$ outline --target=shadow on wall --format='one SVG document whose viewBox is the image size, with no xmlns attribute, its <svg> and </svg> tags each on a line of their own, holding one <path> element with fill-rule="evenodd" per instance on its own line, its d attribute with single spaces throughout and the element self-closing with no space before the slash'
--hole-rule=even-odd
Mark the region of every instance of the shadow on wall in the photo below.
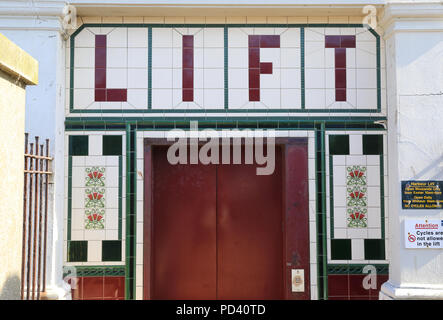
<svg viewBox="0 0 443 320">
<path fill-rule="evenodd" d="M 0 300 L 20 300 L 20 294 L 21 282 L 19 277 L 17 276 L 11 276 L 6 279 L 0 292 Z"/>
</svg>

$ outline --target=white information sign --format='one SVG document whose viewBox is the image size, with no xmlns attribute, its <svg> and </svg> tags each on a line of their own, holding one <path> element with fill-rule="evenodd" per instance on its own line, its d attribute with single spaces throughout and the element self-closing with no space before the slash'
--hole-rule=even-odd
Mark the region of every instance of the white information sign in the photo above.
<svg viewBox="0 0 443 320">
<path fill-rule="evenodd" d="M 418 249 L 425 248 L 443 248 L 443 220 L 410 219 L 412 220 L 405 220 L 405 227 L 404 238 L 406 248 L 413 248 Z"/>
</svg>

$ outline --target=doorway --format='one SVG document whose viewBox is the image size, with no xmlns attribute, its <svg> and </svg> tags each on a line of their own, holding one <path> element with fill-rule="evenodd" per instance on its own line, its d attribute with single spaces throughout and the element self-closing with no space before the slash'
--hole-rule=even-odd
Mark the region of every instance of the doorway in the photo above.
<svg viewBox="0 0 443 320">
<path fill-rule="evenodd" d="M 310 256 L 306 249 L 293 250 L 305 242 L 302 236 L 297 243 L 293 243 L 295 228 L 307 227 L 294 221 L 307 213 L 307 190 L 299 189 L 288 198 L 286 193 L 288 180 L 286 176 L 287 170 L 295 166 L 291 164 L 288 169 L 287 159 L 294 147 L 302 150 L 307 148 L 303 143 L 276 146 L 275 169 L 272 175 L 256 175 L 257 164 L 185 164 L 171 165 L 167 159 L 167 145 L 157 145 L 145 140 L 145 201 L 144 256 L 145 266 L 144 270 L 145 298 L 154 299 L 206 300 L 219 299 L 255 299 L 260 300 L 294 298 L 303 295 L 291 293 L 290 267 L 306 267 Z M 296 182 L 307 187 L 307 160 L 297 163 L 299 176 L 306 179 Z M 287 202 L 299 197 L 301 201 L 296 205 L 297 211 L 287 207 Z M 297 152 L 299 158 L 307 155 Z M 305 270 L 308 280 L 310 270 Z M 299 217 L 293 216 L 297 212 Z"/>
</svg>

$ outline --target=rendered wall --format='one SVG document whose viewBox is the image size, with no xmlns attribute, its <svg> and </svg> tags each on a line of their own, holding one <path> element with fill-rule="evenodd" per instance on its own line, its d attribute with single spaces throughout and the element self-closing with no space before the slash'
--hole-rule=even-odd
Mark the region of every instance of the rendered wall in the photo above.
<svg viewBox="0 0 443 320">
<path fill-rule="evenodd" d="M 0 258 L 2 262 L 2 267 L 0 270 L 0 299 L 20 299 L 22 233 L 23 211 L 23 175 L 24 159 L 23 155 L 24 137 L 24 116 L 25 90 L 23 86 L 14 84 L 15 79 L 5 73 L 0 71 L 0 159 L 0 218 L 3 222 L 0 227 Z"/>
<path fill-rule="evenodd" d="M 0 299 L 20 299 L 22 249 L 23 203 L 24 134 L 25 120 L 25 84 L 36 84 L 38 66 L 36 61 L 4 36 L 0 34 L 0 46 L 2 50 L 0 54 L 0 218 L 3 222 L 0 227 L 0 260 L 2 264 L 0 271 Z"/>
</svg>

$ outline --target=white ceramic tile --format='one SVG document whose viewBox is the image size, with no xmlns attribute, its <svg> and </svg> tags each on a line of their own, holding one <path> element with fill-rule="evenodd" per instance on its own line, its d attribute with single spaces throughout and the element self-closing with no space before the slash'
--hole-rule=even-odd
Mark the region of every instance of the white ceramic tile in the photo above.
<svg viewBox="0 0 443 320">
<path fill-rule="evenodd" d="M 204 45 L 206 48 L 211 47 L 216 47 L 223 48 L 224 46 L 224 29 L 222 28 L 206 28 L 203 30 L 204 36 Z"/>
<path fill-rule="evenodd" d="M 71 226 L 72 230 L 84 230 L 84 216 L 85 216 L 83 208 L 76 209 L 76 207 L 83 207 L 85 206 L 81 204 L 79 204 L 76 206 L 74 205 L 74 201 L 72 202 L 71 221 Z M 84 192 L 84 188 L 82 191 Z M 79 197 L 76 198 L 79 199 Z"/>
<path fill-rule="evenodd" d="M 325 48 L 324 53 L 324 68 L 334 69 L 335 67 L 335 50 L 331 48 Z"/>
<path fill-rule="evenodd" d="M 127 69 L 128 77 L 128 88 L 139 89 L 147 89 L 148 87 L 148 70 L 146 69 Z"/>
<path fill-rule="evenodd" d="M 88 241 L 87 257 L 87 261 L 90 262 L 101 262 L 102 256 L 102 245 L 101 241 Z"/>
<path fill-rule="evenodd" d="M 376 59 L 375 52 L 373 53 L 369 52 L 371 51 L 366 51 L 372 49 L 370 46 L 366 45 L 361 47 L 363 47 L 364 48 L 358 47 L 357 46 L 355 54 L 356 58 L 356 67 L 359 68 L 376 68 Z"/>
<path fill-rule="evenodd" d="M 144 224 L 139 222 L 136 225 L 136 243 L 140 243 L 141 244 L 143 243 L 144 235 Z"/>
<path fill-rule="evenodd" d="M 118 209 L 112 209 L 106 208 L 105 217 L 105 228 L 109 230 L 118 230 L 119 224 L 119 222 Z"/>
<path fill-rule="evenodd" d="M 203 63 L 205 68 L 224 68 L 224 49 L 222 48 L 205 48 L 204 51 L 204 63 Z M 195 52 L 198 50 L 194 50 Z"/>
<path fill-rule="evenodd" d="M 324 44 L 324 28 L 305 28 L 305 41 L 316 41 L 323 42 L 323 46 Z"/>
<path fill-rule="evenodd" d="M 172 48 L 172 68 L 182 68 L 182 56 L 183 52 L 181 48 Z M 195 56 L 194 59 L 195 61 Z"/>
<path fill-rule="evenodd" d="M 239 89 L 241 88 L 248 89 L 248 69 L 229 69 L 228 72 L 228 84 L 229 88 Z"/>
<path fill-rule="evenodd" d="M 300 46 L 300 29 L 296 28 L 288 28 L 280 34 L 280 42 L 281 48 L 299 48 Z"/>
<path fill-rule="evenodd" d="M 105 194 L 106 208 L 109 209 L 118 209 L 119 200 L 118 202 L 119 192 L 118 187 L 106 187 L 106 196 Z"/>
<path fill-rule="evenodd" d="M 381 239 L 381 229 L 368 229 L 368 238 L 371 239 Z"/>
<path fill-rule="evenodd" d="M 232 68 L 243 68 L 247 69 L 249 64 L 248 48 L 237 48 L 235 47 L 231 48 L 231 46 L 228 50 L 228 64 L 229 70 L 232 70 Z"/>
<path fill-rule="evenodd" d="M 333 180 L 334 186 L 345 186 L 347 185 L 346 182 L 347 173 L 346 168 L 345 166 L 340 166 L 334 165 L 333 168 Z"/>
<path fill-rule="evenodd" d="M 305 88 L 308 89 L 317 89 L 324 88 L 325 86 L 325 70 L 323 69 L 306 69 L 305 72 Z"/>
<path fill-rule="evenodd" d="M 85 185 L 85 168 L 83 167 L 73 167 L 72 170 L 72 187 L 75 188 L 83 188 Z"/>
<path fill-rule="evenodd" d="M 116 47 L 125 48 L 127 47 L 127 32 L 128 32 L 127 28 L 115 28 L 107 34 L 107 47 L 110 48 Z"/>
<path fill-rule="evenodd" d="M 288 109 L 300 109 L 301 107 L 301 90 L 299 89 L 282 89 L 280 90 L 281 98 L 281 108 Z"/>
<path fill-rule="evenodd" d="M 336 207 L 338 208 L 334 208 L 334 229 L 337 228 L 346 228 L 347 226 L 347 215 L 346 208 L 342 207 Z"/>
<path fill-rule="evenodd" d="M 260 101 L 268 108 L 281 108 L 280 91 L 280 89 L 260 89 Z"/>
<path fill-rule="evenodd" d="M 118 240 L 118 230 L 115 229 L 113 230 L 106 229 L 105 232 L 105 240 Z M 108 223 L 107 219 L 106 221 L 106 225 Z"/>
<path fill-rule="evenodd" d="M 147 90 L 145 89 L 128 89 L 127 94 L 127 99 L 128 103 L 132 105 L 134 108 L 139 109 L 147 109 Z"/>
<path fill-rule="evenodd" d="M 84 231 L 85 235 L 85 240 L 90 241 L 92 240 L 93 241 L 95 240 L 100 241 L 105 239 L 106 237 L 106 230 L 103 229 L 99 230 L 88 229 Z"/>
<path fill-rule="evenodd" d="M 364 240 L 362 239 L 352 239 L 351 242 L 351 248 L 352 252 L 351 255 L 353 260 L 360 260 L 364 259 Z"/>
<path fill-rule="evenodd" d="M 296 48 L 281 48 L 281 68 L 300 68 L 300 49 Z"/>
<path fill-rule="evenodd" d="M 206 79 L 205 76 L 206 72 L 210 71 L 209 72 L 218 70 L 219 72 L 223 70 L 221 69 L 194 69 L 194 89 L 203 89 L 207 84 L 207 82 L 213 82 L 212 85 L 216 86 L 217 82 L 217 79 Z M 180 83 L 176 88 L 174 85 L 174 88 L 181 89 L 182 87 L 182 75 L 180 75 L 176 78 L 180 79 L 179 82 Z M 179 69 L 175 71 L 179 71 L 176 73 L 181 73 L 181 69 Z M 218 76 L 220 77 L 220 72 Z M 223 75 L 222 78 L 223 80 Z"/>
<path fill-rule="evenodd" d="M 97 166 L 105 166 L 106 161 L 105 157 L 99 156 L 89 156 L 85 157 L 85 166 L 90 166 L 88 167 Z"/>
<path fill-rule="evenodd" d="M 347 231 L 347 238 L 350 239 L 363 239 L 367 238 L 367 229 L 365 228 L 348 228 Z"/>
<path fill-rule="evenodd" d="M 377 166 L 367 166 L 367 172 L 366 174 L 367 178 L 367 182 L 368 186 L 374 186 L 379 187 L 380 185 L 380 168 Z"/>
<path fill-rule="evenodd" d="M 136 265 L 136 286 L 139 287 L 143 285 L 143 265 Z"/>
<path fill-rule="evenodd" d="M 124 48 L 107 48 L 107 55 L 106 64 L 107 68 L 126 68 L 127 66 L 127 49 L 126 47 Z"/>
<path fill-rule="evenodd" d="M 371 207 L 380 207 L 380 188 L 378 187 L 369 187 L 367 188 L 368 202 L 368 206 Z"/>
<path fill-rule="evenodd" d="M 95 34 L 94 34 L 87 28 L 85 28 L 79 33 L 75 36 L 74 45 L 77 48 L 81 47 L 94 48 L 95 46 Z"/>
<path fill-rule="evenodd" d="M 377 106 L 377 89 L 357 89 L 357 106 L 360 108 L 371 108 L 375 109 Z"/>
<path fill-rule="evenodd" d="M 229 93 L 228 97 L 229 101 L 229 108 L 241 108 L 246 104 L 247 104 L 249 100 L 248 89 L 229 89 Z"/>
<path fill-rule="evenodd" d="M 342 155 L 333 155 L 334 166 L 335 165 L 345 165 L 346 163 L 346 156 Z"/>
<path fill-rule="evenodd" d="M 93 156 L 97 156 L 102 155 L 102 135 L 89 135 L 88 142 L 88 146 L 89 150 L 88 151 L 88 155 Z"/>
<path fill-rule="evenodd" d="M 91 68 L 75 68 L 74 71 L 74 88 L 77 89 L 81 88 L 84 89 L 93 89 L 95 86 L 95 69 Z"/>
<path fill-rule="evenodd" d="M 146 28 L 128 28 L 128 47 L 142 47 L 147 48 L 148 46 L 148 29 Z"/>
<path fill-rule="evenodd" d="M 348 155 L 350 156 L 346 156 L 346 165 L 365 165 L 366 163 L 366 156 Z"/>
<path fill-rule="evenodd" d="M 95 59 L 92 57 L 95 57 L 95 49 L 93 48 L 75 48 L 74 51 L 74 67 L 77 68 L 94 68 L 95 66 Z"/>
<path fill-rule="evenodd" d="M 346 194 L 347 194 L 345 186 L 334 186 L 334 207 L 345 207 L 346 205 Z"/>
<path fill-rule="evenodd" d="M 364 41 L 375 41 L 375 37 L 371 32 L 364 28 L 356 28 L 356 40 L 357 42 Z"/>
<path fill-rule="evenodd" d="M 351 89 L 357 88 L 357 77 L 356 79 L 357 73 L 357 69 L 346 68 L 346 88 L 349 89 L 353 88 Z M 335 87 L 336 86 L 332 87 L 335 88 Z"/>
<path fill-rule="evenodd" d="M 263 89 L 279 89 L 281 86 L 281 80 L 280 69 L 274 68 L 273 69 L 271 74 L 261 74 L 260 77 L 260 88 Z M 262 89 L 261 92 L 263 91 Z"/>
<path fill-rule="evenodd" d="M 106 77 L 107 88 L 127 88 L 127 73 L 128 73 L 126 69 L 115 69 L 107 68 Z"/>
<path fill-rule="evenodd" d="M 172 78 L 173 74 L 172 69 L 152 69 L 152 88 L 155 89 L 160 88 L 164 89 L 168 88 L 172 88 Z"/>
<path fill-rule="evenodd" d="M 305 102 L 306 108 L 325 108 L 325 91 L 322 89 L 306 89 L 305 92 Z"/>
<path fill-rule="evenodd" d="M 281 67 L 281 55 L 280 48 L 261 48 L 260 51 L 260 62 L 272 62 L 274 70 Z"/>
<path fill-rule="evenodd" d="M 204 92 L 204 102 L 203 107 L 209 109 L 219 108 L 222 109 L 224 108 L 224 90 L 222 89 L 205 89 Z"/>
<path fill-rule="evenodd" d="M 362 140 L 362 136 L 360 135 L 351 134 L 350 136 L 349 134 L 349 151 L 351 155 L 361 155 L 363 152 Z"/>
<path fill-rule="evenodd" d="M 377 74 L 376 69 L 357 69 L 356 72 L 356 82 L 357 88 L 371 88 L 376 89 L 377 87 Z"/>
<path fill-rule="evenodd" d="M 169 109 L 173 107 L 172 93 L 172 89 L 152 89 L 152 108 L 155 109 Z"/>
<path fill-rule="evenodd" d="M 128 68 L 147 68 L 148 66 L 148 49 L 146 48 L 128 48 Z"/>
<path fill-rule="evenodd" d="M 324 29 L 324 34 L 327 35 L 339 35 L 341 34 L 340 29 L 341 28 L 333 27 L 329 27 Z"/>
<path fill-rule="evenodd" d="M 106 167 L 106 188 L 117 187 L 118 189 L 119 183 L 119 168 L 117 167 Z"/>
<path fill-rule="evenodd" d="M 346 68 L 356 68 L 357 66 L 356 49 L 354 48 L 347 48 L 346 51 Z M 332 49 L 331 52 L 333 51 Z"/>
<path fill-rule="evenodd" d="M 172 29 L 170 28 L 153 28 L 152 31 L 152 47 L 155 48 L 163 47 L 164 48 L 168 48 L 172 46 Z"/>
<path fill-rule="evenodd" d="M 229 28 L 228 31 L 228 42 L 229 48 L 236 48 L 238 47 L 243 48 L 247 48 L 248 46 L 248 36 L 242 29 L 238 28 Z"/>
<path fill-rule="evenodd" d="M 171 68 L 173 59 L 172 52 L 172 48 L 157 48 L 153 47 L 152 50 L 152 68 Z"/>
</svg>

